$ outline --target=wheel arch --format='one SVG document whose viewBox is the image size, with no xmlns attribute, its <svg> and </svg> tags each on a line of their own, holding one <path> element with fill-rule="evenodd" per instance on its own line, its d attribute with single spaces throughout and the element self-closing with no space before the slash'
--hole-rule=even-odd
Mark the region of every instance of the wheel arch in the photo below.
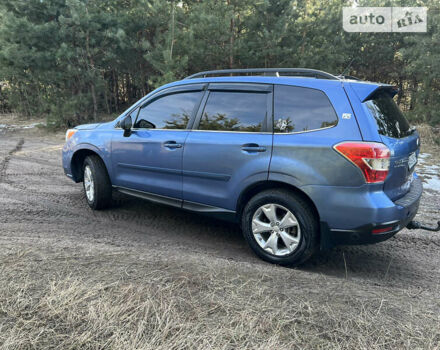
<svg viewBox="0 0 440 350">
<path fill-rule="evenodd" d="M 304 201 L 308 203 L 311 209 L 315 212 L 317 218 L 318 224 L 320 221 L 320 216 L 318 210 L 316 206 L 310 197 L 303 191 L 294 185 L 279 181 L 268 180 L 255 183 L 249 186 L 241 192 L 238 198 L 237 203 L 236 209 L 237 217 L 240 218 L 243 210 L 247 202 L 254 196 L 260 192 L 270 189 L 285 189 L 301 197 Z"/>
<path fill-rule="evenodd" d="M 103 162 L 106 167 L 107 172 L 108 174 L 108 170 L 103 159 L 98 152 L 89 148 L 80 148 L 73 153 L 71 160 L 71 166 L 72 178 L 76 183 L 83 181 L 83 176 L 82 169 L 84 162 L 84 161 L 87 156 L 94 155 L 98 156 Z"/>
</svg>

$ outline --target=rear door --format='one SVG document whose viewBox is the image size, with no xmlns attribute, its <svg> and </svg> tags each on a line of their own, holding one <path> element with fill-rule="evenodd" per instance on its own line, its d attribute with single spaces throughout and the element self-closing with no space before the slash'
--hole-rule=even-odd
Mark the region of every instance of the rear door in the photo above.
<svg viewBox="0 0 440 350">
<path fill-rule="evenodd" d="M 236 201 L 242 189 L 252 183 L 267 180 L 272 148 L 272 85 L 264 84 L 229 84 L 217 83 L 209 85 L 208 91 L 203 100 L 193 128 L 186 139 L 183 158 L 183 191 L 184 207 L 192 207 L 197 206 L 199 210 L 209 210 L 208 206 L 226 209 L 235 210 Z"/>
<path fill-rule="evenodd" d="M 391 152 L 390 166 L 390 170 L 384 184 L 384 190 L 392 200 L 396 200 L 406 194 L 409 190 L 413 178 L 413 174 L 419 151 L 419 137 L 417 132 L 411 128 L 408 122 L 394 101 L 393 98 L 394 91 L 391 89 L 379 89 L 370 96 L 362 103 L 365 113 L 376 123 L 378 132 L 381 138 L 383 143 L 387 145 Z"/>
</svg>

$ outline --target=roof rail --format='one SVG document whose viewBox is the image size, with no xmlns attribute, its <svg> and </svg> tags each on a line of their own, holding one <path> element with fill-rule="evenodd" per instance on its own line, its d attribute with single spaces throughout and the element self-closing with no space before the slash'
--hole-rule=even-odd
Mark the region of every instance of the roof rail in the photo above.
<svg viewBox="0 0 440 350">
<path fill-rule="evenodd" d="M 251 69 L 229 69 L 219 70 L 205 71 L 194 74 L 187 77 L 184 79 L 204 78 L 210 75 L 226 75 L 230 74 L 255 75 L 254 73 L 258 73 L 264 75 L 274 76 L 278 77 L 283 75 L 286 76 L 296 76 L 311 77 L 323 79 L 327 79 L 338 80 L 339 78 L 329 73 L 322 71 L 313 69 L 301 68 L 253 68 Z"/>
<path fill-rule="evenodd" d="M 361 79 L 353 76 L 347 75 L 338 75 L 337 78 L 342 79 L 353 80 L 355 80 L 359 81 L 363 79 Z"/>
</svg>

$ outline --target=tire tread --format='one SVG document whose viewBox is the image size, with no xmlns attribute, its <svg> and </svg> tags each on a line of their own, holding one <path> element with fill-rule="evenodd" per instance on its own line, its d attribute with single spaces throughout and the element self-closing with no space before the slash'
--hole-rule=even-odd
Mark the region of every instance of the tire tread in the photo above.
<svg viewBox="0 0 440 350">
<path fill-rule="evenodd" d="M 93 203 L 91 203 L 87 200 L 90 207 L 95 210 L 99 210 L 107 208 L 111 204 L 112 196 L 112 188 L 111 183 L 106 167 L 104 163 L 100 157 L 96 155 L 90 155 L 85 158 L 83 166 L 83 172 L 86 165 L 90 165 L 92 172 L 92 176 L 94 176 L 95 188 L 95 197 Z"/>
</svg>

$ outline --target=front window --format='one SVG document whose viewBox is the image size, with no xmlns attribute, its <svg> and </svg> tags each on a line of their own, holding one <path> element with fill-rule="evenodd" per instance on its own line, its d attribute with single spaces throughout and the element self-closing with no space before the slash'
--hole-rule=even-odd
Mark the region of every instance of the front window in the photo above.
<svg viewBox="0 0 440 350">
<path fill-rule="evenodd" d="M 134 126 L 135 128 L 158 129 L 185 129 L 203 93 L 200 91 L 196 92 L 183 92 L 162 96 L 150 103 L 140 109 Z"/>
</svg>

